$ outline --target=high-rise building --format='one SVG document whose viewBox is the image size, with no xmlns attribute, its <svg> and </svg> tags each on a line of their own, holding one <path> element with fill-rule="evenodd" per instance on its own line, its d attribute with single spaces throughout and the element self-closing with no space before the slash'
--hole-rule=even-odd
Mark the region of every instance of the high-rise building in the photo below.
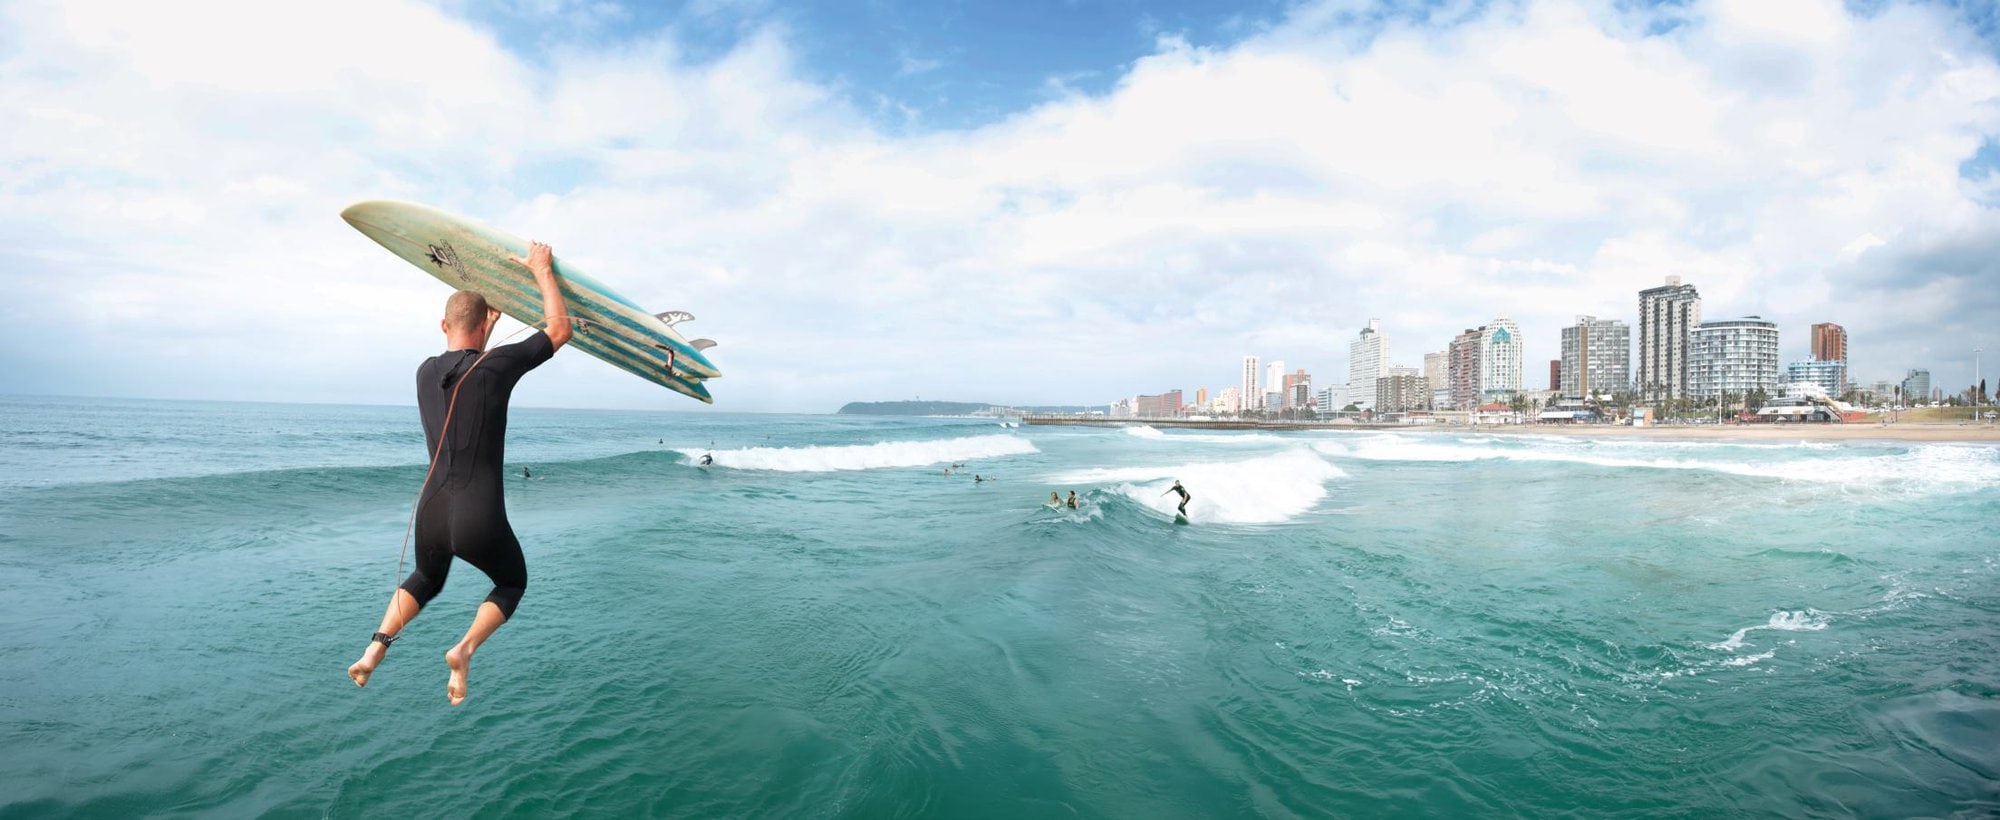
<svg viewBox="0 0 2000 820">
<path fill-rule="evenodd" d="M 1426 408 L 1431 409 L 1440 409 L 1450 406 L 1449 387 L 1447 383 L 1449 355 L 1448 351 L 1425 353 L 1424 360 L 1423 374 L 1430 392 L 1426 399 Z"/>
<path fill-rule="evenodd" d="M 1751 315 L 1743 319 L 1703 322 L 1694 329 L 1689 342 L 1687 396 L 1699 400 L 1719 399 L 1725 394 L 1741 394 L 1757 390 L 1773 396 L 1777 394 L 1779 370 L 1779 334 L 1776 324 Z"/>
<path fill-rule="evenodd" d="M 1281 360 L 1273 360 L 1265 364 L 1265 376 L 1261 386 L 1266 394 L 1277 394 L 1280 398 L 1280 403 L 1274 406 L 1266 406 L 1267 411 L 1275 411 L 1283 408 L 1282 402 L 1284 397 L 1283 382 L 1285 374 L 1285 363 Z"/>
<path fill-rule="evenodd" d="M 1701 321 L 1701 303 L 1699 293 L 1693 285 L 1682 284 L 1680 276 L 1668 276 L 1664 286 L 1639 291 L 1640 334 L 1637 388 L 1645 400 L 1673 399 L 1686 395 L 1689 384 L 1689 344 L 1692 331 Z"/>
<path fill-rule="evenodd" d="M 1388 341 L 1381 328 L 1379 319 L 1370 318 L 1355 340 L 1350 343 L 1350 370 L 1348 402 L 1366 411 L 1374 406 L 1376 395 L 1375 380 L 1386 373 L 1386 367 L 1390 353 Z"/>
<path fill-rule="evenodd" d="M 1561 378 L 1562 364 L 1562 359 L 1554 359 L 1549 362 L 1548 390 L 1551 394 L 1560 395 L 1562 382 Z"/>
<path fill-rule="evenodd" d="M 1137 396 L 1135 406 L 1137 416 L 1143 418 L 1172 418 L 1181 415 L 1182 399 L 1182 391 L 1177 389 L 1162 394 Z"/>
<path fill-rule="evenodd" d="M 1241 412 L 1241 395 L 1238 387 L 1227 387 L 1220 391 L 1214 402 L 1213 408 L 1215 412 L 1233 414 Z"/>
<path fill-rule="evenodd" d="M 1844 362 L 1848 359 L 1847 348 L 1847 333 L 1841 325 L 1830 323 L 1818 323 L 1811 326 L 1811 359 L 1818 361 L 1837 361 Z"/>
<path fill-rule="evenodd" d="M 1484 327 L 1475 329 L 1467 329 L 1452 340 L 1447 347 L 1447 372 L 1449 409 L 1462 410 L 1473 410 L 1479 405 L 1483 386 L 1481 368 L 1481 339 Z"/>
<path fill-rule="evenodd" d="M 1844 394 L 1850 384 L 1846 368 L 1848 358 L 1847 341 L 1847 334 L 1842 326 L 1832 323 L 1818 323 L 1811 326 L 1811 360 L 1822 362 L 1838 362 L 1840 366 L 1837 385 L 1828 395 L 1837 397 Z"/>
<path fill-rule="evenodd" d="M 1206 411 L 1209 404 L 1209 390 L 1205 387 L 1197 387 L 1195 394 L 1195 398 L 1194 405 Z"/>
<path fill-rule="evenodd" d="M 1340 403 L 1345 401 L 1346 386 L 1342 384 L 1321 388 L 1316 395 L 1317 408 L 1320 413 L 1328 413 L 1337 412 L 1343 407 Z"/>
<path fill-rule="evenodd" d="M 1255 404 L 1263 395 L 1259 379 L 1259 357 L 1252 355 L 1244 357 L 1239 389 L 1240 405 L 1237 412 L 1244 412 L 1255 409 Z"/>
<path fill-rule="evenodd" d="M 1915 368 L 1907 371 L 1906 376 L 1901 385 L 1904 398 L 1906 403 L 1911 404 L 1921 403 L 1929 400 L 1932 391 L 1930 374 L 1927 369 Z"/>
<path fill-rule="evenodd" d="M 1482 329 L 1480 339 L 1481 396 L 1488 401 L 1504 401 L 1523 390 L 1524 384 L 1523 347 L 1518 326 L 1504 315 L 1495 319 Z"/>
<path fill-rule="evenodd" d="M 1827 397 L 1837 398 L 1842 394 L 1845 363 L 1837 360 L 1809 360 L 1788 363 L 1783 386 L 1788 396 L 1797 392 L 1797 385 L 1811 385 Z"/>
<path fill-rule="evenodd" d="M 1379 413 L 1398 413 L 1421 409 L 1429 398 L 1429 389 L 1426 379 L 1413 368 L 1399 367 L 1390 369 L 1390 373 L 1377 379 L 1375 411 Z"/>
<path fill-rule="evenodd" d="M 1301 368 L 1284 377 L 1285 406 L 1292 409 L 1304 409 L 1313 405 L 1313 397 L 1311 388 L 1312 382 L 1311 376 Z"/>
<path fill-rule="evenodd" d="M 1630 385 L 1630 334 L 1628 325 L 1619 320 L 1600 320 L 1590 316 L 1579 316 L 1575 325 L 1564 327 L 1561 333 L 1562 373 L 1559 395 L 1574 398 L 1610 394 L 1627 389 Z"/>
</svg>

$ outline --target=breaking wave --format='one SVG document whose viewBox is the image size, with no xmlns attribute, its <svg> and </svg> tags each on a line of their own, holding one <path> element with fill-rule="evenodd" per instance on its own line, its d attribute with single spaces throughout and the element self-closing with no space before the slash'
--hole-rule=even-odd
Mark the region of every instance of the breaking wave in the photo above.
<svg viewBox="0 0 2000 820">
<path fill-rule="evenodd" d="M 787 472 L 825 472 L 914 467 L 1034 453 L 1039 451 L 1031 442 L 1013 435 L 997 434 L 936 440 L 882 442 L 868 445 L 782 447 L 759 447 L 713 451 L 696 448 L 676 448 L 691 464 L 704 453 L 713 454 L 714 466 L 735 469 Z"/>
<path fill-rule="evenodd" d="M 1314 449 L 1326 455 L 1370 461 L 1399 462 L 1466 462 L 1486 460 L 1571 463 L 1613 468 L 1709 471 L 1744 476 L 1829 484 L 1894 486 L 1920 490 L 1948 490 L 2000 485 L 2000 448 L 1979 445 L 1925 444 L 1894 453 L 1858 451 L 1852 456 L 1828 455 L 1825 450 L 1840 446 L 1816 443 L 1809 447 L 1753 444 L 1622 443 L 1611 445 L 1533 440 L 1510 442 L 1390 434 L 1345 440 L 1324 439 L 1313 442 Z M 1812 453 L 1808 458 L 1795 455 L 1801 449 Z"/>
<path fill-rule="evenodd" d="M 1236 461 L 1195 463 L 1142 467 L 1106 468 L 1068 471 L 1051 477 L 1057 485 L 1098 485 L 1164 515 L 1175 515 L 1179 497 L 1166 495 L 1174 480 L 1180 480 L 1193 497 L 1188 514 L 1195 522 L 1250 523 L 1277 523 L 1305 513 L 1326 496 L 1325 482 L 1346 476 L 1344 471 L 1307 449 L 1295 449 L 1271 455 Z"/>
</svg>

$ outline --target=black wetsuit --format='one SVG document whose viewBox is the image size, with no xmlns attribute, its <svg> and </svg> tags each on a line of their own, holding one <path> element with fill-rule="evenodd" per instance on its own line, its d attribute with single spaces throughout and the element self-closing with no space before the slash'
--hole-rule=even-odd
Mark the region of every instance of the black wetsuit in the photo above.
<svg viewBox="0 0 2000 820">
<path fill-rule="evenodd" d="M 538 331 L 524 341 L 496 348 L 474 367 L 481 353 L 471 349 L 452 351 L 426 360 L 417 370 L 417 395 L 428 448 L 438 459 L 423 492 L 415 522 L 415 569 L 401 585 L 422 607 L 443 588 L 454 555 L 477 567 L 492 580 L 494 587 L 486 600 L 495 604 L 507 618 L 512 615 L 527 585 L 525 559 L 505 513 L 502 478 L 508 402 L 520 377 L 552 356 L 555 350 L 546 334 Z M 456 387 L 456 408 L 450 410 L 449 442 L 439 451 L 439 437 Z"/>
<path fill-rule="evenodd" d="M 1179 485 L 1175 485 L 1174 487 L 1170 488 L 1170 492 L 1176 492 L 1180 494 L 1182 499 L 1178 507 L 1178 513 L 1185 518 L 1186 514 L 1186 506 L 1191 500 L 1191 494 Z"/>
</svg>

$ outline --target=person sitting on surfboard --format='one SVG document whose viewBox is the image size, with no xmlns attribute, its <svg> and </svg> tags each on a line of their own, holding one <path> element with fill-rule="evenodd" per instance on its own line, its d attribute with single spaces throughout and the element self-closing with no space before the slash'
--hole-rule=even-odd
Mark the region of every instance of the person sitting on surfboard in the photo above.
<svg viewBox="0 0 2000 820">
<path fill-rule="evenodd" d="M 1078 500 L 1075 491 L 1071 490 L 1069 493 L 1066 503 L 1068 508 L 1073 509 L 1078 509 Z"/>
<path fill-rule="evenodd" d="M 512 258 L 533 273 L 542 295 L 545 328 L 520 342 L 485 350 L 500 314 L 478 292 L 458 291 L 448 299 L 442 326 L 448 351 L 425 361 L 417 370 L 417 400 L 433 463 L 414 515 L 415 570 L 401 583 L 362 657 L 347 670 L 357 687 L 365 685 L 404 626 L 441 591 L 456 556 L 484 572 L 494 585 L 461 641 L 444 654 L 450 671 L 446 694 L 454 706 L 465 701 L 471 655 L 513 614 L 528 582 L 523 553 L 506 517 L 501 477 L 508 404 L 515 385 L 528 372 L 549 359 L 571 338 L 571 325 L 548 245 L 531 242 L 527 259 Z"/>
<path fill-rule="evenodd" d="M 1052 491 L 1051 496 L 1046 506 L 1053 508 L 1061 506 L 1061 498 L 1059 492 L 1056 491 Z"/>
<path fill-rule="evenodd" d="M 1181 496 L 1181 500 L 1178 507 L 1178 515 L 1184 519 L 1187 515 L 1186 506 L 1191 500 L 1191 495 L 1177 479 L 1171 488 L 1162 495 L 1178 492 Z"/>
</svg>

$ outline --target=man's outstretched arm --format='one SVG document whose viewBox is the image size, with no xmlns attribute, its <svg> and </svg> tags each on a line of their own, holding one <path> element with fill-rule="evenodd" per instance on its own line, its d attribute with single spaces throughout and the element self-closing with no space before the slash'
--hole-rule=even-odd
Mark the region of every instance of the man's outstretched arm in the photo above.
<svg viewBox="0 0 2000 820">
<path fill-rule="evenodd" d="M 534 276 L 543 296 L 544 330 L 553 348 L 560 349 L 572 336 L 571 322 L 567 313 L 566 303 L 552 264 L 552 251 L 549 245 L 538 242 L 531 242 L 527 259 L 514 257 L 513 261 L 529 269 Z"/>
</svg>

